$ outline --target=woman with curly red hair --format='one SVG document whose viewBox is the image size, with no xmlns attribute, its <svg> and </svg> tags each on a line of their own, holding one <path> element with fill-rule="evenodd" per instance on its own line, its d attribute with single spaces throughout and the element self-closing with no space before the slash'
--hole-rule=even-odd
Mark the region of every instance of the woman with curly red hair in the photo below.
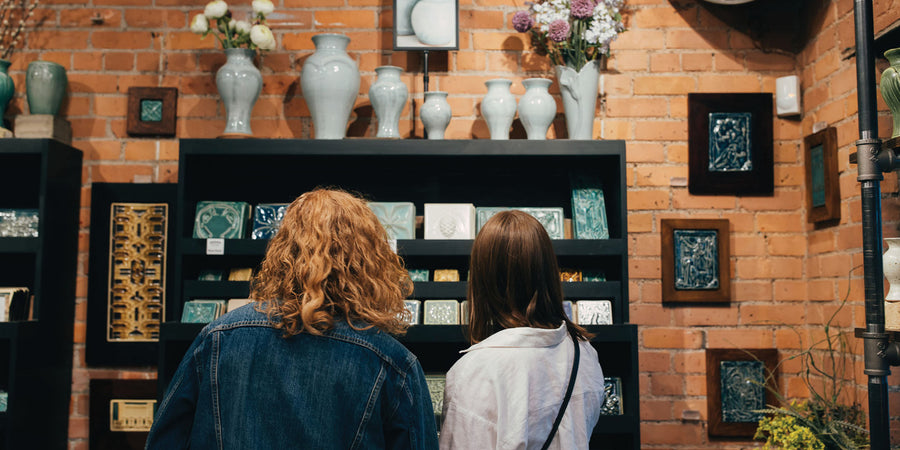
<svg viewBox="0 0 900 450">
<path fill-rule="evenodd" d="M 387 234 L 365 202 L 343 191 L 319 189 L 303 194 L 288 207 L 280 229 L 269 244 L 261 269 L 253 282 L 254 303 L 230 312 L 206 326 L 186 353 L 161 404 L 147 442 L 147 448 L 228 448 L 251 449 L 298 448 L 332 449 L 361 448 L 436 449 L 437 441 L 433 409 L 421 366 L 415 356 L 390 335 L 406 332 L 404 301 L 413 286 L 399 256 L 389 247 Z"/>
</svg>

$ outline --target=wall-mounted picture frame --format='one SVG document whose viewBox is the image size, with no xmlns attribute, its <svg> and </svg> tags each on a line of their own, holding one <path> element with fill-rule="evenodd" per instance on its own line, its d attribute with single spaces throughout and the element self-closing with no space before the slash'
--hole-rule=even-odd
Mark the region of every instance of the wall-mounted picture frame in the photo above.
<svg viewBox="0 0 900 450">
<path fill-rule="evenodd" d="M 728 219 L 661 219 L 662 302 L 687 303 L 726 303 L 731 301 L 730 232 Z"/>
<path fill-rule="evenodd" d="M 840 207 L 840 192 L 837 153 L 837 145 L 836 128 L 829 127 L 804 138 L 805 156 L 806 199 L 808 222 L 813 223 L 832 221 L 839 221 L 841 216 Z"/>
<path fill-rule="evenodd" d="M 459 4 L 458 0 L 393 0 L 393 50 L 407 51 L 442 50 L 459 50 Z"/>
<path fill-rule="evenodd" d="M 689 192 L 693 195 L 730 195 L 773 196 L 774 184 L 772 93 L 689 93 L 688 98 L 689 146 Z"/>
<path fill-rule="evenodd" d="M 163 87 L 129 87 L 128 92 L 127 116 L 126 120 L 127 132 L 130 136 L 176 136 L 176 117 L 178 92 L 177 88 Z"/>
<path fill-rule="evenodd" d="M 706 349 L 708 433 L 709 437 L 724 437 L 728 438 L 743 437 L 751 438 L 755 434 L 761 414 L 753 411 L 764 409 L 769 405 L 777 405 L 777 399 L 774 393 L 777 388 L 778 349 Z"/>
</svg>

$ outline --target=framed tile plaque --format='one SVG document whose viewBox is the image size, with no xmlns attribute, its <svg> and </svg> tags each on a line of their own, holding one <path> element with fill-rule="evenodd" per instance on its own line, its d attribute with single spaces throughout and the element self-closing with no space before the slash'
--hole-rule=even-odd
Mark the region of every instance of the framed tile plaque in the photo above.
<svg viewBox="0 0 900 450">
<path fill-rule="evenodd" d="M 753 437 L 762 414 L 753 411 L 764 409 L 769 405 L 776 405 L 777 400 L 773 392 L 777 378 L 777 349 L 706 349 L 707 387 L 708 432 L 709 436 L 726 437 Z"/>
<path fill-rule="evenodd" d="M 837 145 L 836 128 L 829 127 L 804 138 L 805 156 L 806 201 L 808 222 L 813 223 L 832 221 L 839 221 L 841 216 L 840 207 L 840 192 L 837 153 Z"/>
<path fill-rule="evenodd" d="M 661 219 L 662 290 L 663 302 L 730 302 L 730 264 L 729 223 L 727 219 Z"/>
<path fill-rule="evenodd" d="M 743 195 L 772 196 L 774 187 L 772 94 L 750 93 L 729 94 L 723 93 L 699 94 L 690 93 L 688 97 L 689 153 L 689 192 L 694 195 Z"/>
</svg>

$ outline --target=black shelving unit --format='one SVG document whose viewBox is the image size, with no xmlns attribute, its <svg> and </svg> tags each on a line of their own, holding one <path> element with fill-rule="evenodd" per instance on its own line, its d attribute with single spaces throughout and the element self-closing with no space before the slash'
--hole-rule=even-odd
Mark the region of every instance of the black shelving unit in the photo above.
<svg viewBox="0 0 900 450">
<path fill-rule="evenodd" d="M 0 182 L 0 209 L 37 209 L 39 213 L 39 238 L 0 238 L 0 286 L 27 286 L 33 295 L 33 320 L 0 323 L 0 389 L 9 392 L 7 413 L 0 413 L 0 448 L 32 448 L 63 449 L 67 447 L 73 347 L 72 340 L 74 318 L 82 158 L 80 151 L 57 141 L 44 139 L 2 139 L 0 143 L 0 167 L 4 168 Z"/>
<path fill-rule="evenodd" d="M 558 240 L 553 243 L 561 266 L 605 273 L 607 282 L 564 282 L 565 297 L 571 300 L 612 299 L 615 325 L 590 327 L 605 375 L 622 378 L 625 415 L 601 417 L 591 444 L 608 448 L 639 448 L 638 360 L 636 327 L 628 323 L 627 229 L 625 179 L 625 143 L 621 141 L 525 141 L 455 140 L 437 141 L 361 139 L 344 140 L 181 140 L 175 233 L 173 296 L 167 308 L 160 341 L 159 388 L 162 395 L 186 349 L 203 325 L 178 323 L 184 301 L 196 298 L 243 298 L 249 294 L 249 282 L 197 280 L 202 270 L 259 266 L 268 242 L 249 239 L 226 239 L 223 255 L 206 255 L 206 240 L 191 238 L 196 203 L 206 200 L 243 201 L 251 204 L 287 202 L 317 186 L 334 186 L 362 194 L 371 201 L 413 201 L 420 216 L 426 203 L 473 203 L 477 206 L 537 207 L 563 207 L 566 217 L 572 218 L 570 180 L 572 173 L 587 171 L 602 180 L 609 222 L 610 240 Z M 468 345 L 462 326 L 413 326 L 400 340 L 418 356 L 426 372 L 446 372 Z M 398 240 L 397 247 L 408 268 L 458 269 L 464 281 L 472 240 L 432 240 Z M 465 299 L 467 283 L 463 282 L 416 282 L 412 299 Z"/>
</svg>

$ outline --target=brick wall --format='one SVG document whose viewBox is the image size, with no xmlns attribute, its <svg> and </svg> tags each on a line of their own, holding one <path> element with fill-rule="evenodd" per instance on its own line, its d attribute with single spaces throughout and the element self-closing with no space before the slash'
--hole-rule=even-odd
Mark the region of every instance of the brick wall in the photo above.
<svg viewBox="0 0 900 450">
<path fill-rule="evenodd" d="M 778 347 L 785 358 L 820 333 L 821 325 L 848 292 L 851 306 L 843 311 L 837 324 L 846 329 L 864 325 L 861 269 L 849 270 L 861 264 L 860 200 L 855 168 L 847 163 L 857 134 L 854 58 L 846 59 L 843 49 L 853 46 L 852 0 L 827 0 L 801 53 L 762 51 L 751 37 L 726 25 L 701 2 L 692 0 L 628 0 L 628 31 L 614 44 L 595 130 L 595 138 L 627 140 L 631 319 L 639 325 L 643 443 L 646 448 L 742 448 L 747 442 L 710 441 L 706 434 L 705 348 Z M 153 368 L 114 369 L 85 367 L 84 355 L 90 188 L 91 182 L 177 181 L 178 140 L 134 139 L 125 134 L 126 93 L 129 86 L 171 86 L 179 88 L 178 138 L 214 138 L 224 127 L 224 111 L 215 89 L 214 74 L 225 58 L 211 37 L 203 40 L 188 31 L 189 18 L 202 10 L 206 0 L 45 0 L 37 12 L 43 26 L 28 36 L 26 49 L 13 55 L 11 69 L 20 93 L 10 108 L 10 115 L 24 112 L 24 67 L 37 58 L 58 62 L 67 68 L 71 92 L 62 112 L 73 125 L 74 145 L 85 152 L 72 406 L 71 449 L 87 449 L 89 378 L 154 378 Z M 390 0 L 279 0 L 270 21 L 280 46 L 257 61 L 264 75 L 263 92 L 254 110 L 252 128 L 258 137 L 309 138 L 312 128 L 298 82 L 303 61 L 313 50 L 311 35 L 326 31 L 350 35 L 350 54 L 358 60 L 362 76 L 354 136 L 374 136 L 366 94 L 378 65 L 393 64 L 406 68 L 404 78 L 416 103 L 421 105 L 423 88 L 418 54 L 392 53 Z M 800 74 L 805 112 L 801 118 L 774 120 L 775 190 L 774 197 L 692 196 L 673 179 L 687 177 L 687 94 L 691 92 L 773 92 L 777 76 Z M 488 138 L 487 128 L 478 111 L 486 79 L 511 77 L 515 95 L 523 94 L 520 80 L 533 76 L 552 76 L 547 59 L 530 53 L 525 37 L 511 30 L 511 15 L 523 4 L 514 0 L 460 0 L 460 51 L 433 57 L 431 89 L 449 91 L 454 118 L 446 134 L 451 139 Z M 661 304 L 659 223 L 661 218 L 727 218 L 731 221 L 733 301 L 727 306 L 665 306 Z M 802 139 L 818 121 L 838 128 L 842 217 L 840 224 L 819 230 L 806 222 L 804 168 Z M 885 236 L 898 235 L 897 178 L 889 175 L 883 184 Z M 791 397 L 807 393 L 797 374 L 800 366 L 793 361 L 782 367 L 781 385 Z M 882 29 L 900 17 L 900 0 L 876 2 L 876 29 Z M 848 398 L 866 404 L 859 343 L 850 358 L 857 387 Z M 423 134 L 408 106 L 400 125 L 404 136 Z M 889 135 L 890 119 L 881 113 L 880 135 Z M 231 6 L 249 9 L 249 2 L 230 2 Z M 699 412 L 701 421 L 692 420 L 691 410 Z"/>
</svg>

